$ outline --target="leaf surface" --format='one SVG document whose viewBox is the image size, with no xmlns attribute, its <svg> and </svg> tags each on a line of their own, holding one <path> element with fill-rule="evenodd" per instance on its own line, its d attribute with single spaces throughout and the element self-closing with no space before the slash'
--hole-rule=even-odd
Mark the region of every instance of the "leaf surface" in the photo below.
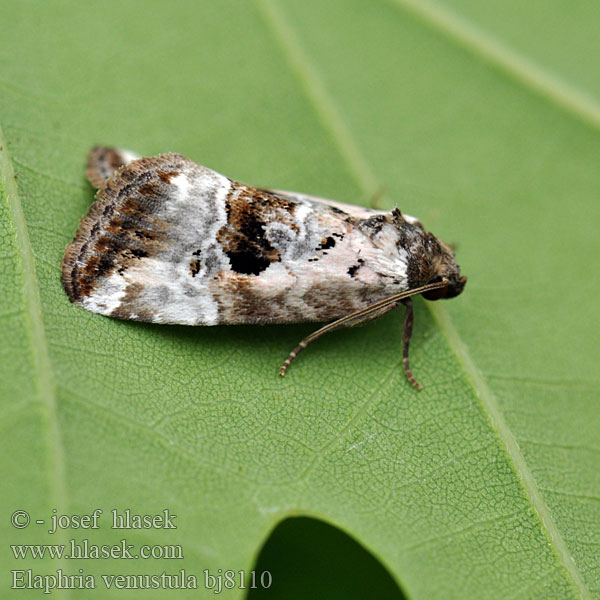
<svg viewBox="0 0 600 600">
<path fill-rule="evenodd" d="M 505 3 L 332 0 L 230 2 L 10 3 L 0 24 L 1 322 L 3 537 L 11 543 L 63 543 L 88 537 L 95 544 L 181 544 L 183 560 L 6 560 L 6 570 L 31 568 L 40 574 L 84 571 L 97 577 L 96 599 L 121 595 L 100 582 L 100 573 L 177 573 L 181 568 L 198 576 L 200 590 L 139 592 L 139 597 L 210 597 L 202 582 L 203 569 L 250 569 L 265 538 L 288 515 L 312 515 L 342 528 L 366 547 L 389 569 L 409 598 L 599 598 L 600 480 L 598 473 L 598 305 L 600 104 L 593 68 L 581 58 L 600 51 L 591 24 L 598 15 L 567 9 L 559 2 Z M 295 363 L 283 381 L 276 374 L 283 357 L 314 326 L 184 328 L 108 320 L 70 305 L 60 285 L 60 260 L 94 194 L 82 175 L 86 151 L 95 142 L 128 147 L 147 156 L 174 150 L 238 180 L 366 204 L 382 185 L 387 190 L 379 204 L 419 216 L 440 238 L 457 244 L 459 263 L 470 279 L 463 296 L 446 303 L 417 302 L 411 361 L 425 391 L 417 393 L 404 380 L 400 361 L 402 314 L 395 312 L 363 328 L 339 332 L 320 340 Z M 89 514 L 96 508 L 104 509 L 100 530 L 47 532 L 39 525 L 14 530 L 7 517 L 19 508 L 48 523 L 51 513 Z M 110 510 L 177 514 L 177 530 L 111 530 Z M 92 592 L 55 590 L 56 598 L 88 598 Z"/>
</svg>

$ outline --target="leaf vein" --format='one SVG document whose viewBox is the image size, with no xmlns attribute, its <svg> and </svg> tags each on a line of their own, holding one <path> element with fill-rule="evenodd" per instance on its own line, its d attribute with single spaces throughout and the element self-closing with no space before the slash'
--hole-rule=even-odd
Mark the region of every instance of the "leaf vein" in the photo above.
<svg viewBox="0 0 600 600">
<path fill-rule="evenodd" d="M 31 350 L 35 367 L 34 377 L 43 412 L 49 463 L 47 469 L 52 504 L 59 510 L 67 511 L 67 500 L 64 450 L 57 412 L 56 389 L 44 324 L 39 285 L 32 248 L 30 243 L 27 224 L 17 186 L 11 158 L 8 154 L 6 140 L 0 127 L 0 175 L 3 180 L 3 186 L 8 208 L 15 228 L 17 249 L 22 268 L 23 294 L 26 314 L 29 324 Z M 58 537 L 62 540 L 66 537 L 62 530 Z M 61 558 L 57 561 L 61 566 L 65 560 Z"/>
<path fill-rule="evenodd" d="M 450 9 L 432 0 L 387 0 L 393 4 L 403 8 L 419 18 L 424 23 L 449 38 L 454 42 L 510 76 L 515 80 L 561 107 L 596 129 L 600 129 L 600 105 L 592 96 L 563 79 L 551 71 L 524 56 L 484 30 Z"/>
<path fill-rule="evenodd" d="M 442 307 L 429 303 L 429 309 L 463 367 L 476 396 L 480 399 L 483 411 L 504 447 L 527 496 L 538 517 L 549 542 L 583 598 L 592 598 L 529 468 L 489 386 L 475 365 L 464 343 L 455 329 L 447 313 Z M 335 139 L 342 155 L 348 163 L 352 173 L 364 191 L 372 191 L 376 180 L 336 102 L 328 92 L 318 72 L 311 63 L 293 30 L 273 0 L 256 0 L 263 15 L 288 59 L 291 69 L 297 76 L 308 97 L 315 107 L 325 127 Z M 486 38 L 481 39 L 468 37 L 469 30 L 459 28 L 460 21 L 456 21 L 453 36 L 456 41 L 475 49 L 483 56 L 530 86 L 550 97 L 596 127 L 600 128 L 600 107 L 590 100 L 582 99 L 575 90 L 531 63 L 508 50 L 489 44 L 485 45 Z M 407 8 L 411 8 L 420 15 L 428 17 L 428 21 L 446 34 L 449 23 L 440 18 L 446 14 L 432 11 L 433 4 L 422 2 L 423 7 L 428 7 L 428 12 L 424 13 L 418 7 L 422 4 L 411 0 L 395 0 Z M 306 478 L 326 452 L 340 439 L 343 434 L 366 410 L 369 402 L 365 402 L 339 434 L 321 449 L 318 456 L 307 467 L 302 478 Z"/>
</svg>

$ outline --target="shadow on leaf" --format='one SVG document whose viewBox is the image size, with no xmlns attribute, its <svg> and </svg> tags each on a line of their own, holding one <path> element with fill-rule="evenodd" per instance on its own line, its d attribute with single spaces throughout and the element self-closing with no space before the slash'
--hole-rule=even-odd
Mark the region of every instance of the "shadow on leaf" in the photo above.
<svg viewBox="0 0 600 600">
<path fill-rule="evenodd" d="M 403 600 L 405 597 L 385 567 L 369 552 L 352 538 L 337 528 L 322 521 L 306 517 L 287 518 L 276 527 L 261 550 L 255 568 L 257 588 L 248 590 L 247 600 L 270 599 L 303 600 L 307 598 L 319 598 L 353 600 L 368 598 Z M 271 574 L 272 584 L 268 589 L 261 589 L 260 584 L 261 573 L 267 571 Z"/>
</svg>

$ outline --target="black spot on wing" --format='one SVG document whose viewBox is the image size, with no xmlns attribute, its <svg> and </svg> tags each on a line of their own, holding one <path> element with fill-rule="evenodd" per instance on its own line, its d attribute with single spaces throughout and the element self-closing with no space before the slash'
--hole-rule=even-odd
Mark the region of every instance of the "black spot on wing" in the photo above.
<svg viewBox="0 0 600 600">
<path fill-rule="evenodd" d="M 357 263 L 353 265 L 349 268 L 347 272 L 350 277 L 355 277 L 357 272 L 364 263 L 364 259 L 358 259 Z"/>
<path fill-rule="evenodd" d="M 258 275 L 263 271 L 273 262 L 281 261 L 281 254 L 271 243 L 265 234 L 265 226 L 282 214 L 287 214 L 291 208 L 287 206 L 280 206 L 281 202 L 288 203 L 285 199 L 279 200 L 270 194 L 266 196 L 256 189 L 234 183 L 226 202 L 227 218 L 227 224 L 217 232 L 217 240 L 230 261 L 232 270 L 239 274 Z"/>
<path fill-rule="evenodd" d="M 335 246 L 336 243 L 334 238 L 332 236 L 328 236 L 328 237 L 323 239 L 317 248 L 317 250 L 326 250 L 331 248 Z"/>
<path fill-rule="evenodd" d="M 240 274 L 249 274 L 258 275 L 263 271 L 271 264 L 271 260 L 263 256 L 253 248 L 249 246 L 240 245 L 235 251 L 230 251 L 226 253 L 230 260 L 232 270 Z"/>
</svg>

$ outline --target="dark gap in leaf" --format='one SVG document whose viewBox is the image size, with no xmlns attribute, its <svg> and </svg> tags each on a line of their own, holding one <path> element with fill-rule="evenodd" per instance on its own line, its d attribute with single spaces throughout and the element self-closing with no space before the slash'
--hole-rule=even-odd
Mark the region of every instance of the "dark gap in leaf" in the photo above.
<svg viewBox="0 0 600 600">
<path fill-rule="evenodd" d="M 320 598 L 349 600 L 371 598 L 395 600 L 405 600 L 404 595 L 385 567 L 367 550 L 356 541 L 338 528 L 317 519 L 306 517 L 293 517 L 282 521 L 274 530 L 265 543 L 254 567 L 257 589 L 248 589 L 247 600 L 269 599 L 302 600 L 309 598 Z M 260 575 L 268 570 L 273 581 L 269 589 L 260 588 Z"/>
</svg>

